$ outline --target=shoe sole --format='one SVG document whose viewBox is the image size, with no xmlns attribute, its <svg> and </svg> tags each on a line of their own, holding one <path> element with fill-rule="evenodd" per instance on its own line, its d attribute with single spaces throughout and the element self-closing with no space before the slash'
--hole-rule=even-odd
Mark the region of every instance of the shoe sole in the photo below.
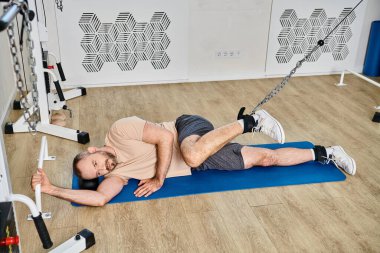
<svg viewBox="0 0 380 253">
<path fill-rule="evenodd" d="M 345 170 L 343 169 L 345 168 L 340 168 L 347 172 L 349 174 L 353 176 L 354 174 L 355 176 L 356 170 L 356 163 L 354 159 L 346 153 L 342 147 L 340 145 L 339 148 L 348 158 L 349 156 L 351 163 L 352 161 L 353 167 L 353 172 L 351 173 L 349 173 Z"/>
<path fill-rule="evenodd" d="M 284 144 L 285 140 L 285 135 L 282 125 L 272 116 L 266 111 L 262 109 L 260 110 L 264 113 L 275 122 L 277 122 L 275 123 L 279 126 L 281 133 L 282 137 L 283 135 L 283 140 L 280 140 L 282 141 L 278 143 L 283 144 Z"/>
</svg>

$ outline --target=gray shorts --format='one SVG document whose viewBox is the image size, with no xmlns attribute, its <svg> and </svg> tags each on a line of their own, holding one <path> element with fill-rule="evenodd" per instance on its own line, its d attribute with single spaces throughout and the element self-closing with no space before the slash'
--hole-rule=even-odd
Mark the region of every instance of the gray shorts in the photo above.
<svg viewBox="0 0 380 253">
<path fill-rule="evenodd" d="M 244 163 L 243 158 L 241 154 L 241 150 L 243 145 L 236 143 L 229 143 L 213 155 L 211 156 L 199 166 L 192 169 L 201 170 L 215 169 L 220 170 L 239 170 L 244 169 Z M 177 118 L 175 125 L 178 133 L 178 140 L 180 145 L 185 138 L 189 136 L 194 135 L 202 136 L 210 131 L 214 130 L 214 126 L 209 121 L 205 119 L 200 116 L 194 115 L 183 115 Z"/>
</svg>

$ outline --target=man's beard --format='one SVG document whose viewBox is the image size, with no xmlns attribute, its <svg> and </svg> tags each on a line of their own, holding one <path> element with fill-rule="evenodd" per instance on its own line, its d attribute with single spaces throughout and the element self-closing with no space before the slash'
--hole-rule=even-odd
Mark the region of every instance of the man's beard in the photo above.
<svg viewBox="0 0 380 253">
<path fill-rule="evenodd" d="M 117 160 L 115 155 L 109 152 L 103 151 L 97 151 L 106 157 L 105 165 L 107 170 L 110 172 L 115 168 L 117 164 Z"/>
</svg>

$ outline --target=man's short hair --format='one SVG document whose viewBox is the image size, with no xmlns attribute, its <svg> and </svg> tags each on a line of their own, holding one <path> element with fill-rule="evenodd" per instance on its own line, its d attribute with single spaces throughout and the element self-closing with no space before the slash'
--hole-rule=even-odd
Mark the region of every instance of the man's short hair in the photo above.
<svg viewBox="0 0 380 253">
<path fill-rule="evenodd" d="M 90 155 L 91 153 L 87 151 L 84 151 L 79 153 L 74 157 L 73 162 L 73 170 L 75 174 L 79 177 L 83 177 L 81 175 L 81 171 L 79 170 L 78 165 L 79 161 L 80 161 Z"/>
</svg>

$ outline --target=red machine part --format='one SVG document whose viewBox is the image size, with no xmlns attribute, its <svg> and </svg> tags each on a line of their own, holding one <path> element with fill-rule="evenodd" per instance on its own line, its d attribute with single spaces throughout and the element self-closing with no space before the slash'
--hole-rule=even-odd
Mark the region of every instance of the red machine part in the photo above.
<svg viewBox="0 0 380 253">
<path fill-rule="evenodd" d="M 1 246 L 18 245 L 19 243 L 19 236 L 15 235 L 17 236 L 11 237 L 7 237 L 0 239 L 0 246 Z"/>
</svg>

